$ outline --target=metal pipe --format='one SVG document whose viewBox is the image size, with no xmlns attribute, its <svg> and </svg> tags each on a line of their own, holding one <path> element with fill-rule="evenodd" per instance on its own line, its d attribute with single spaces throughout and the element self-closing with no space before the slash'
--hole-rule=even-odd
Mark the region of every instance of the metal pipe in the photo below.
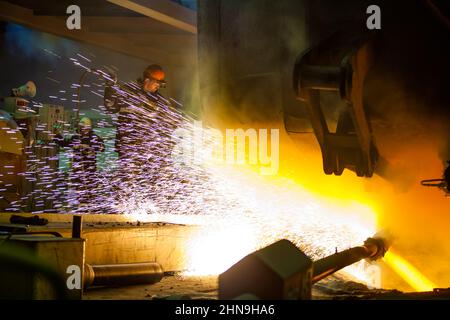
<svg viewBox="0 0 450 320">
<path fill-rule="evenodd" d="M 313 272 L 312 283 L 315 283 L 340 270 L 363 259 L 367 259 L 376 260 L 383 257 L 388 249 L 388 244 L 385 239 L 378 237 L 373 237 L 366 240 L 362 246 L 354 247 L 321 259 L 314 262 L 313 267 Z"/>
<path fill-rule="evenodd" d="M 155 262 L 151 262 L 149 263 L 112 264 L 110 265 L 93 265 L 85 264 L 84 275 L 84 284 L 85 288 L 92 286 L 116 286 L 142 284 L 150 284 L 158 282 L 163 278 L 164 274 L 161 265 Z"/>
</svg>

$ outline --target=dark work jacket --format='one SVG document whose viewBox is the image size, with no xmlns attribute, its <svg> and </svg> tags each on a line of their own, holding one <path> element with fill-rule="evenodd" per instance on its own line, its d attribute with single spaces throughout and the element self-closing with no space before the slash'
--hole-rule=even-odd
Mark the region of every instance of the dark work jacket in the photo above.
<svg viewBox="0 0 450 320">
<path fill-rule="evenodd" d="M 108 112 L 118 114 L 117 125 L 116 144 L 116 148 L 120 158 L 135 159 L 139 162 L 148 155 L 148 158 L 155 157 L 166 158 L 171 151 L 171 135 L 181 120 L 181 115 L 172 105 L 169 100 L 158 93 L 152 94 L 145 92 L 142 88 L 141 83 L 128 83 L 122 86 L 106 87 L 105 90 L 104 103 Z"/>
<path fill-rule="evenodd" d="M 91 130 L 89 134 L 85 135 L 75 134 L 70 139 L 65 139 L 59 134 L 55 136 L 54 140 L 60 147 L 69 148 L 73 149 L 72 169 L 75 171 L 91 172 L 95 172 L 97 170 L 96 163 L 97 158 L 96 153 L 104 151 L 104 142 L 102 138 L 97 135 Z"/>
</svg>

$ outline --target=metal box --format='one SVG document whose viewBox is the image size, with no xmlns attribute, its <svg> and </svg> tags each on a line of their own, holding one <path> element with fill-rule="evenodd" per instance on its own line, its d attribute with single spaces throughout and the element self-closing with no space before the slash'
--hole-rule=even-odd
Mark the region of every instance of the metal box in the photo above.
<svg viewBox="0 0 450 320">
<path fill-rule="evenodd" d="M 8 240 L 4 245 L 8 245 L 19 250 L 24 259 L 39 261 L 54 269 L 60 276 L 61 280 L 66 284 L 65 289 L 67 299 L 82 299 L 85 243 L 84 239 L 66 238 L 53 237 L 49 236 L 25 235 L 15 235 Z M 8 256 L 4 257 L 0 256 L 0 299 L 20 299 L 27 300 L 36 299 L 40 300 L 57 298 L 56 292 L 51 282 L 45 277 L 35 268 L 19 268 L 8 260 Z M 79 268 L 79 272 L 81 287 L 70 289 L 67 285 L 67 281 L 74 273 L 68 273 L 74 266 Z"/>
</svg>

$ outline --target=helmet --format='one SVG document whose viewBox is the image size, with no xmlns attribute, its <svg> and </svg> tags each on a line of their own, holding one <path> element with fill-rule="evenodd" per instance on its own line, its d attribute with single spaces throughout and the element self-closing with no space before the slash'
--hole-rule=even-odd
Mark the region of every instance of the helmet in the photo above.
<svg viewBox="0 0 450 320">
<path fill-rule="evenodd" d="M 166 82 L 164 79 L 165 77 L 165 73 L 163 70 L 161 66 L 155 64 L 148 66 L 144 71 L 143 76 L 143 80 L 148 79 L 150 79 L 155 80 L 159 82 L 161 86 L 165 86 Z"/>
<path fill-rule="evenodd" d="M 79 122 L 79 126 L 90 127 L 92 127 L 92 123 L 91 119 L 90 119 L 87 117 L 82 117 Z"/>
</svg>

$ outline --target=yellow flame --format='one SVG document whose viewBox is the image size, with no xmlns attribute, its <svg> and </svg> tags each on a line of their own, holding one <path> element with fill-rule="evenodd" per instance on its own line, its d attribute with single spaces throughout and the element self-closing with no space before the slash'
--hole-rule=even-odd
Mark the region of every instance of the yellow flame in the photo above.
<svg viewBox="0 0 450 320">
<path fill-rule="evenodd" d="M 341 202 L 336 199 L 318 196 L 309 192 L 291 180 L 280 177 L 263 177 L 251 171 L 221 169 L 216 171 L 211 171 L 211 175 L 216 177 L 214 187 L 221 191 L 225 201 L 232 201 L 229 208 L 210 216 L 203 216 L 201 229 L 189 240 L 187 268 L 190 275 L 211 275 L 223 272 L 248 254 L 283 238 L 293 242 L 314 259 L 334 253 L 335 249 L 344 250 L 352 246 L 359 245 L 368 237 L 375 233 L 375 214 L 371 208 L 361 202 Z M 362 267 L 363 262 L 345 269 L 350 276 L 366 283 L 371 281 Z"/>
<path fill-rule="evenodd" d="M 384 260 L 390 267 L 416 291 L 432 291 L 437 286 L 425 276 L 416 268 L 403 258 L 398 255 L 390 249 L 385 255 Z"/>
<path fill-rule="evenodd" d="M 258 246 L 255 240 L 255 234 L 250 225 L 234 225 L 232 229 L 220 228 L 203 229 L 189 240 L 188 270 L 185 274 L 190 275 L 204 276 L 211 275 L 218 275 L 230 267 L 235 263 L 240 260 L 248 254 L 254 251 Z"/>
</svg>

